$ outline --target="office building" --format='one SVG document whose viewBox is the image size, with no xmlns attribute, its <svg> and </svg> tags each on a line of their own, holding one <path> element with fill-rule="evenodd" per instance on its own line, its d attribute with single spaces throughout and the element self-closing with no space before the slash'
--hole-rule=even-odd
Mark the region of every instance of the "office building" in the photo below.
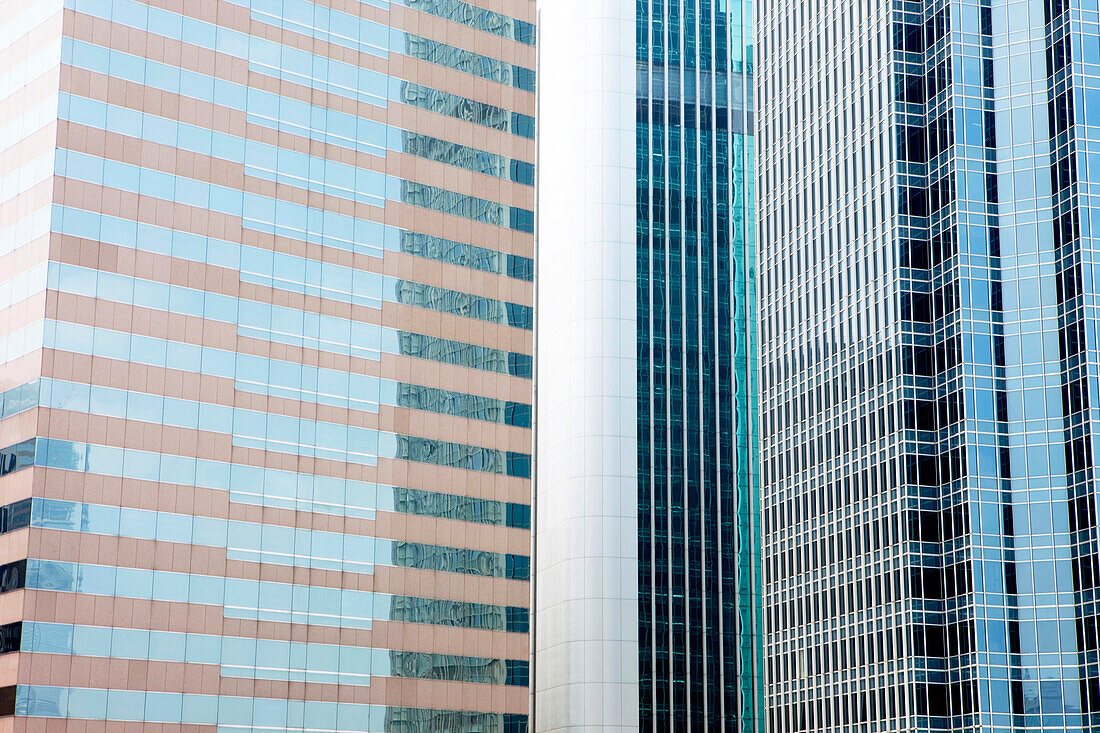
<svg viewBox="0 0 1100 733">
<path fill-rule="evenodd" d="M 738 2 L 625 3 L 606 0 L 550 0 L 539 5 L 539 162 L 535 523 L 534 726 L 537 731 L 758 731 L 764 719 L 756 684 L 760 673 L 758 509 L 754 284 L 750 4 Z"/>
<path fill-rule="evenodd" d="M 11 0 L 0 7 L 0 333 L 0 565 L 0 730 L 416 731 L 512 733 L 526 729 L 528 702 L 534 159 L 534 4 L 529 0 Z"/>
<path fill-rule="evenodd" d="M 1093 303 L 1095 195 L 1100 63 L 1100 20 L 1095 3 L 954 0 L 793 3 L 765 0 L 759 4 L 757 34 L 766 63 L 756 78 L 760 113 L 759 208 L 766 693 L 770 731 L 1091 731 L 1100 727 L 1096 594 L 1098 566 L 1095 468 L 1098 384 L 1097 319 Z"/>
</svg>

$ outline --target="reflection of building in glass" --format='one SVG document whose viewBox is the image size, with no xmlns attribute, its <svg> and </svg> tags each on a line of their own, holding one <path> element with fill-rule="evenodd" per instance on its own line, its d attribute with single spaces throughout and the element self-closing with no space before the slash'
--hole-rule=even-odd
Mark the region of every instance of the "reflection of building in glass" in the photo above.
<svg viewBox="0 0 1100 733">
<path fill-rule="evenodd" d="M 533 119 L 529 117 L 489 104 L 480 102 L 414 83 L 402 83 L 401 101 L 408 105 L 496 130 L 524 135 L 533 130 Z"/>
<path fill-rule="evenodd" d="M 407 0 L 406 4 L 411 8 L 460 23 L 467 26 L 490 32 L 498 36 L 528 44 L 534 44 L 534 25 L 529 22 L 513 18 L 473 5 L 462 0 Z"/>
<path fill-rule="evenodd" d="M 526 733 L 527 729 L 526 717 L 512 714 L 467 713 L 434 711 L 421 709 L 392 707 L 387 710 L 385 729 L 388 733 Z"/>
<path fill-rule="evenodd" d="M 506 661 L 498 659 L 481 659 L 473 660 L 442 655 L 413 652 L 391 651 L 392 675 L 398 677 L 503 684 L 507 681 Z"/>
<path fill-rule="evenodd" d="M 500 606 L 410 597 L 397 597 L 392 601 L 390 620 L 414 623 L 430 623 L 439 625 L 500 630 L 515 630 L 508 622 L 507 610 Z"/>
<path fill-rule="evenodd" d="M 527 662 L 515 662 L 498 659 L 472 659 L 405 651 L 390 651 L 392 676 L 508 685 L 527 685 Z M 497 606 L 401 597 L 392 600 L 390 617 L 392 621 L 514 631 L 527 630 L 526 609 L 507 609 Z M 527 733 L 526 716 L 512 714 L 462 713 L 391 707 L 386 712 L 385 728 L 386 732 L 475 733 L 494 730 L 503 733 Z M 437 552 L 425 554 L 409 542 L 394 547 L 394 565 L 441 570 L 446 562 L 456 572 L 475 572 L 484 575 L 498 575 L 504 566 L 486 557 L 470 558 L 477 566 L 455 567 L 451 558 Z M 404 489 L 395 489 L 395 504 L 400 508 Z"/>
<path fill-rule="evenodd" d="M 400 251 L 444 262 L 462 265 L 473 269 L 505 275 L 504 262 L 508 259 L 505 254 L 488 249 L 480 248 L 446 239 L 425 236 L 418 233 L 405 231 L 401 236 Z"/>
<path fill-rule="evenodd" d="M 495 300 L 407 281 L 399 281 L 396 286 L 396 299 L 399 303 L 438 310 L 443 310 L 465 316 L 493 322 L 506 322 L 506 313 L 504 303 Z"/>
<path fill-rule="evenodd" d="M 394 544 L 394 566 L 428 570 L 483 575 L 493 577 L 502 577 L 505 573 L 505 559 L 502 554 L 481 551 L 463 550 L 424 545 L 420 543 L 403 542 Z"/>
<path fill-rule="evenodd" d="M 500 474 L 505 472 L 506 461 L 504 452 L 483 447 L 424 439 L 411 436 L 398 436 L 398 447 L 394 457 L 398 459 Z"/>
<path fill-rule="evenodd" d="M 505 351 L 495 348 L 465 343 L 408 332 L 400 332 L 398 336 L 399 344 L 399 353 L 442 363 L 468 367 L 481 370 L 530 378 L 532 361 L 530 355 Z"/>
<path fill-rule="evenodd" d="M 462 194 L 412 182 L 403 181 L 401 185 L 401 200 L 413 205 L 482 222 L 503 226 L 508 226 L 506 207 L 496 203 L 475 198 Z"/>
<path fill-rule="evenodd" d="M 480 76 L 505 85 L 511 85 L 515 82 L 512 65 L 482 56 L 460 48 L 443 45 L 429 39 L 407 34 L 405 52 L 409 56 Z"/>
<path fill-rule="evenodd" d="M 504 157 L 488 153 L 434 137 L 403 131 L 402 136 L 403 141 L 402 150 L 408 154 L 427 159 L 434 160 L 499 178 L 508 178 L 511 174 L 510 161 Z M 419 233 L 403 232 L 403 238 L 424 238 Z M 433 259 L 452 261 L 440 256 L 434 256 Z M 503 253 L 493 252 L 494 255 L 503 256 Z"/>
<path fill-rule="evenodd" d="M 395 487 L 394 492 L 396 510 L 404 512 L 429 516 L 445 517 L 498 525 L 505 525 L 507 520 L 506 514 L 508 505 L 503 502 L 485 500 L 474 497 L 466 497 L 430 492 L 415 492 L 405 488 Z"/>
</svg>

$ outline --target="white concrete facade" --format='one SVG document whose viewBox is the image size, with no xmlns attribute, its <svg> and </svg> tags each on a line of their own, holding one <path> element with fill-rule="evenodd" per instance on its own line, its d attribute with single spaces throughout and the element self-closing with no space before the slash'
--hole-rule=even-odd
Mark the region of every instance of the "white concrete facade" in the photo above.
<svg viewBox="0 0 1100 733">
<path fill-rule="evenodd" d="M 539 0 L 539 161 L 536 360 L 537 411 L 535 513 L 534 731 L 625 731 L 639 728 L 636 283 L 635 3 L 627 0 Z"/>
</svg>

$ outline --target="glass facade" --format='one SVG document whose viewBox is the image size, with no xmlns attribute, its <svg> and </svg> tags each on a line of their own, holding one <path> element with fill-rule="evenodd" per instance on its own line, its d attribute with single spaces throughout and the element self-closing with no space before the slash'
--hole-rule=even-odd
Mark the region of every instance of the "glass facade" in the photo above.
<svg viewBox="0 0 1100 733">
<path fill-rule="evenodd" d="M 538 731 L 759 731 L 763 727 L 760 566 L 754 193 L 752 2 L 643 0 L 629 4 L 549 0 L 540 6 L 537 332 L 534 603 L 534 721 Z"/>
<path fill-rule="evenodd" d="M 640 723 L 644 731 L 687 730 L 758 731 L 763 721 L 762 703 L 755 691 L 760 665 L 758 503 L 755 340 L 755 261 L 751 177 L 753 150 L 751 3 L 639 0 L 637 7 L 637 355 Z"/>
<path fill-rule="evenodd" d="M 14 0 L 0 8 L 0 418 L 0 593 L 10 617 L 0 619 L 0 654 L 20 655 L 0 678 L 0 715 L 28 719 L 18 725 L 84 729 L 85 721 L 215 727 L 227 731 L 288 730 L 517 733 L 527 730 L 529 677 L 534 180 L 534 3 L 491 0 L 221 0 L 201 4 L 122 0 Z"/>
<path fill-rule="evenodd" d="M 784 59 L 761 77 L 761 227 L 762 349 L 767 688 L 771 731 L 1085 731 L 1100 727 L 1100 678 L 1094 597 L 1098 570 L 1093 424 L 1098 352 L 1092 297 L 1094 144 L 1100 73 L 1100 16 L 1095 2 L 929 0 L 889 5 L 826 3 L 824 8 L 762 2 L 759 32 L 766 56 Z"/>
</svg>

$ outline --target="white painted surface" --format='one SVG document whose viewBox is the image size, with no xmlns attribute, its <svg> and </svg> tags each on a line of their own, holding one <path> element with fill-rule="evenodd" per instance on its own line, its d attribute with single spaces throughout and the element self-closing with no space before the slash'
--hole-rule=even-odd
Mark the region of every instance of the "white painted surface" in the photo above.
<svg viewBox="0 0 1100 733">
<path fill-rule="evenodd" d="M 539 0 L 539 135 L 537 388 L 538 392 L 536 499 L 534 730 L 540 733 L 560 731 L 621 731 L 638 729 L 637 479 L 635 236 L 635 3 L 622 0 Z"/>
</svg>

